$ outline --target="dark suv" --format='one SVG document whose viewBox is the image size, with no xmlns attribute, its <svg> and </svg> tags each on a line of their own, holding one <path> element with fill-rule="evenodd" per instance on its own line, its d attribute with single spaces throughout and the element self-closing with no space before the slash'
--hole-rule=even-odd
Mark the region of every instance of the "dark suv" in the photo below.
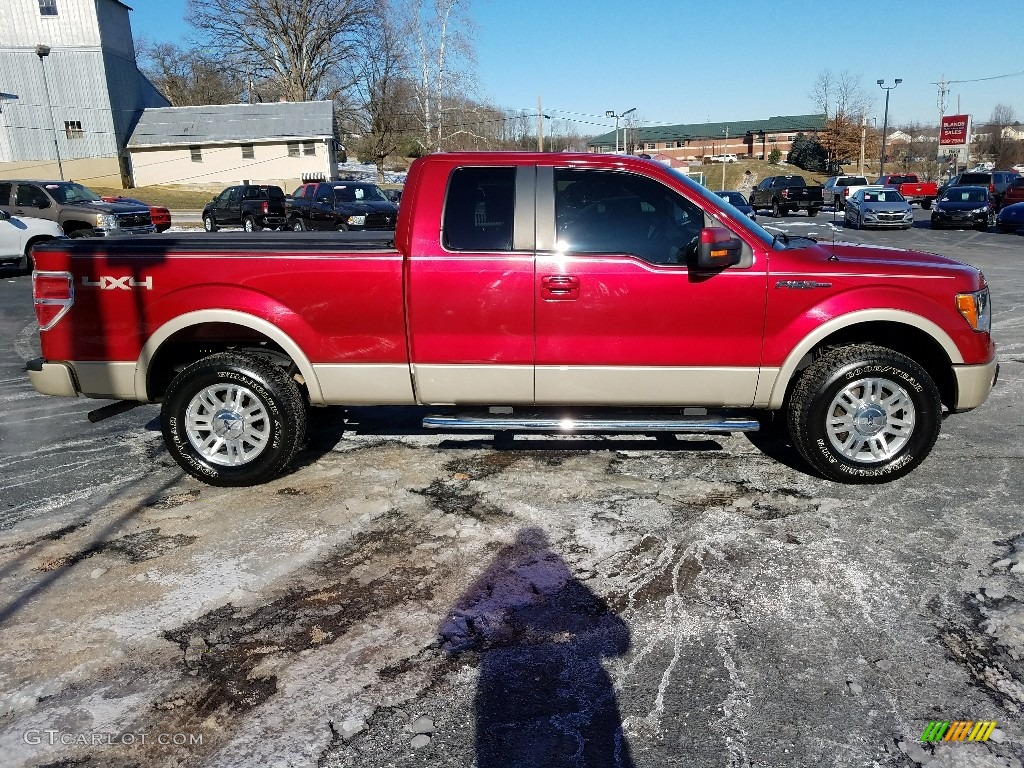
<svg viewBox="0 0 1024 768">
<path fill-rule="evenodd" d="M 222 226 L 242 226 L 245 230 L 250 232 L 281 227 L 286 222 L 286 204 L 283 190 L 279 186 L 267 185 L 244 184 L 227 188 L 205 205 L 202 215 L 204 227 L 208 232 L 215 232 Z"/>
<path fill-rule="evenodd" d="M 1016 171 L 994 171 L 990 172 L 965 172 L 953 177 L 939 189 L 940 194 L 950 187 L 965 186 L 984 186 L 988 188 L 991 196 L 993 208 L 997 211 L 1002 207 L 1002 199 L 1006 189 L 1011 183 L 1020 178 L 1021 174 Z"/>
</svg>

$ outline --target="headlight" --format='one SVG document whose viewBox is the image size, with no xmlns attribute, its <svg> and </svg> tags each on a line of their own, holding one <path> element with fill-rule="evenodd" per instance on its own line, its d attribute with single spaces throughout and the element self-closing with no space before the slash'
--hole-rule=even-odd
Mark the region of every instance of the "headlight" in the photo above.
<svg viewBox="0 0 1024 768">
<path fill-rule="evenodd" d="M 348 225 L 361 226 L 365 224 L 365 216 L 359 215 L 361 216 L 348 216 L 347 221 Z"/>
<path fill-rule="evenodd" d="M 988 208 L 987 206 L 982 206 L 984 207 L 980 207 L 973 210 L 972 213 L 978 214 L 987 213 L 989 209 Z"/>
<path fill-rule="evenodd" d="M 957 294 L 956 299 L 957 309 L 975 331 L 988 333 L 991 329 L 991 303 L 989 290 L 987 287 L 982 290 L 970 293 Z"/>
<path fill-rule="evenodd" d="M 96 226 L 101 229 L 111 230 L 118 228 L 118 221 L 116 216 L 112 214 L 96 214 Z"/>
</svg>

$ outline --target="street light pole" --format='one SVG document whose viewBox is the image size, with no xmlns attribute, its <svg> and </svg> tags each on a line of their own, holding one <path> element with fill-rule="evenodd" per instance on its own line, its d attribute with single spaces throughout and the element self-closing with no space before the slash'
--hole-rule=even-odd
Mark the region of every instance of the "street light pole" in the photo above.
<svg viewBox="0 0 1024 768">
<path fill-rule="evenodd" d="M 38 44 L 35 48 L 35 52 L 39 59 L 43 75 L 45 94 L 50 115 L 50 119 L 60 180 L 64 181 L 64 176 L 63 172 L 56 126 L 53 115 L 53 107 L 48 86 L 48 82 L 46 70 L 43 60 L 50 55 L 51 48 L 44 44 Z"/>
<path fill-rule="evenodd" d="M 897 87 L 903 80 L 899 78 L 895 78 L 895 84 L 891 86 L 884 86 L 884 79 L 880 79 L 876 81 L 881 88 L 886 91 L 886 97 L 883 124 L 880 165 L 879 176 L 884 175 L 884 169 L 886 153 L 886 140 L 889 98 L 889 92 Z"/>
<path fill-rule="evenodd" d="M 619 114 L 612 110 L 607 110 L 605 116 L 609 118 L 615 118 L 615 153 L 617 154 L 619 150 L 618 140 L 619 122 L 619 118 L 623 118 L 636 110 L 636 106 Z M 623 134 L 623 151 L 625 151 L 626 138 L 625 133 L 625 127 L 624 125 Z"/>
</svg>

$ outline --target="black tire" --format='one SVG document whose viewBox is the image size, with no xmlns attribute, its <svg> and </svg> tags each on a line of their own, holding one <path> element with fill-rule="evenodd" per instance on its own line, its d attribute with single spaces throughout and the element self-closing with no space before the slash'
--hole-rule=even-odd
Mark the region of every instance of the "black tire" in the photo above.
<svg viewBox="0 0 1024 768">
<path fill-rule="evenodd" d="M 259 232 L 263 227 L 251 216 L 246 216 L 243 220 L 243 229 L 247 232 Z"/>
<path fill-rule="evenodd" d="M 347 224 L 343 222 L 338 222 L 335 226 L 335 231 L 342 232 L 350 231 Z"/>
<path fill-rule="evenodd" d="M 1010 234 L 1016 231 L 1018 227 L 1012 226 L 998 225 L 997 223 L 997 228 L 999 233 L 1006 234 Z"/>
<path fill-rule="evenodd" d="M 941 422 L 941 402 L 937 387 L 925 370 L 912 359 L 891 349 L 867 344 L 834 349 L 824 354 L 802 373 L 791 394 L 788 415 L 789 428 L 795 446 L 808 463 L 829 480 L 854 484 L 890 482 L 909 473 L 927 457 L 937 438 Z M 848 425 L 839 419 L 844 415 L 848 418 Z"/>
<path fill-rule="evenodd" d="M 92 230 L 87 228 L 80 228 L 72 231 L 68 234 L 68 238 L 85 238 L 93 236 Z"/>
<path fill-rule="evenodd" d="M 920 207 L 924 210 L 929 210 L 932 205 L 932 200 L 924 200 L 920 202 Z"/>
<path fill-rule="evenodd" d="M 205 357 L 184 368 L 172 381 L 165 394 L 161 415 L 162 432 L 169 452 L 186 472 L 210 485 L 227 487 L 259 484 L 275 477 L 288 466 L 304 439 L 306 423 L 305 405 L 298 385 L 285 371 L 264 358 L 238 352 L 225 352 Z"/>
<path fill-rule="evenodd" d="M 784 209 L 779 205 L 778 201 L 773 201 L 771 206 L 772 210 L 772 218 L 780 218 L 785 215 Z"/>
<path fill-rule="evenodd" d="M 820 208 L 813 207 L 808 209 L 808 215 L 811 217 L 816 217 L 820 211 Z"/>
<path fill-rule="evenodd" d="M 204 228 L 206 232 L 214 232 L 218 231 L 219 227 L 218 226 L 210 214 L 203 215 L 203 222 Z"/>
<path fill-rule="evenodd" d="M 296 232 L 300 232 L 307 231 L 307 227 L 304 221 L 301 217 L 296 216 L 291 223 L 291 227 L 292 231 Z"/>
<path fill-rule="evenodd" d="M 34 260 L 32 254 L 32 250 L 35 245 L 54 239 L 46 236 L 36 238 L 28 242 L 25 247 L 23 260 L 20 268 L 24 273 L 29 274 L 34 270 Z"/>
</svg>

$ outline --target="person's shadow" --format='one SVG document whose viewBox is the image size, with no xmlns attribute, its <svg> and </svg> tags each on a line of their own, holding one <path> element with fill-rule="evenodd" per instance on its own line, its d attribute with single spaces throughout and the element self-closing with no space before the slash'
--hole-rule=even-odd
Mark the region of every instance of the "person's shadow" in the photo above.
<svg viewBox="0 0 1024 768">
<path fill-rule="evenodd" d="M 551 549 L 544 532 L 533 527 L 520 531 L 514 544 L 506 546 L 451 610 L 439 629 L 442 651 L 452 654 L 474 650 L 482 656 L 475 703 L 477 768 L 633 768 L 612 683 L 601 663 L 601 657 L 623 655 L 630 646 L 629 630 L 604 601 L 573 577 L 564 560 Z"/>
</svg>

